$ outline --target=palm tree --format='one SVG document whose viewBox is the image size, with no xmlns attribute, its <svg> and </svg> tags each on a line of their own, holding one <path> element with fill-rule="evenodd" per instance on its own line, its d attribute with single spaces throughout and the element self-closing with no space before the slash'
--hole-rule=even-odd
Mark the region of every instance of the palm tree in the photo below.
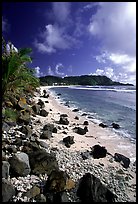
<svg viewBox="0 0 138 204">
<path fill-rule="evenodd" d="M 6 96 L 9 91 L 18 92 L 19 92 L 28 88 L 29 87 L 31 87 L 33 89 L 39 86 L 39 80 L 33 75 L 33 71 L 26 66 L 27 63 L 32 61 L 31 57 L 29 55 L 32 50 L 30 48 L 26 48 L 18 50 L 18 52 L 12 49 L 13 45 L 9 42 L 9 46 L 10 50 L 7 50 L 6 47 L 6 43 L 3 37 L 2 40 L 2 44 L 3 48 L 2 53 L 2 100 Z"/>
</svg>

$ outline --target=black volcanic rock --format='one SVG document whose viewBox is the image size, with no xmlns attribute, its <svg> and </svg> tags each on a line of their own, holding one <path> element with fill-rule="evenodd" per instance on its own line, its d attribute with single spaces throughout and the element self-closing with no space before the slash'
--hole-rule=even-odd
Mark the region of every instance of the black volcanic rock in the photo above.
<svg viewBox="0 0 138 204">
<path fill-rule="evenodd" d="M 95 146 L 91 147 L 91 151 L 90 154 L 94 157 L 92 158 L 97 159 L 101 158 L 106 157 L 107 151 L 108 150 L 104 149 L 106 148 L 99 145 L 93 145 Z"/>
<path fill-rule="evenodd" d="M 115 161 L 122 163 L 121 164 L 124 168 L 128 168 L 130 163 L 130 159 L 127 157 L 121 154 L 117 153 L 115 153 L 114 156 Z"/>
</svg>

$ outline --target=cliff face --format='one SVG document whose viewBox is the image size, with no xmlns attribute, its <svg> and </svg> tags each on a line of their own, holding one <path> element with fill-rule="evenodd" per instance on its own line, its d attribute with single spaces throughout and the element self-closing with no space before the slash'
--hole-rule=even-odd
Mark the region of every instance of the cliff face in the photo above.
<svg viewBox="0 0 138 204">
<path fill-rule="evenodd" d="M 81 76 L 71 76 L 62 78 L 60 77 L 54 76 L 50 76 L 40 77 L 40 85 L 51 85 L 55 84 L 60 85 L 90 85 L 90 86 L 95 85 L 104 85 L 108 86 L 115 85 L 129 85 L 130 87 L 130 85 L 134 86 L 131 84 L 125 84 L 118 82 L 113 81 L 107 77 L 105 76 L 99 76 L 101 75 L 97 76 L 93 75 L 94 76 L 87 75 L 83 75 Z"/>
</svg>

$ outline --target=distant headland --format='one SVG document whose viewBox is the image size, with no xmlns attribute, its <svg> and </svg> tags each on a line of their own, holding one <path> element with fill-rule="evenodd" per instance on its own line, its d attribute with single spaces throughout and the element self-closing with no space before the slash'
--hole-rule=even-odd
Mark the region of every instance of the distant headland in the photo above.
<svg viewBox="0 0 138 204">
<path fill-rule="evenodd" d="M 48 75 L 46 76 L 38 78 L 40 79 L 40 85 L 44 86 L 49 85 L 47 86 L 56 85 L 87 85 L 91 86 L 100 85 L 109 86 L 116 85 L 131 86 L 135 86 L 132 84 L 126 83 L 122 83 L 114 81 L 113 81 L 109 78 L 107 76 L 95 75 L 87 75 L 75 76 L 61 77 Z"/>
</svg>

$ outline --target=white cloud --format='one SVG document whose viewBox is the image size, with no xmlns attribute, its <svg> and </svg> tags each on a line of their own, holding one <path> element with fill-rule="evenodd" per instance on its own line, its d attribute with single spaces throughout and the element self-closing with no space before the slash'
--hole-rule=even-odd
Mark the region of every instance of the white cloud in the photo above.
<svg viewBox="0 0 138 204">
<path fill-rule="evenodd" d="M 47 24 L 49 25 L 45 26 L 45 30 L 42 34 L 41 32 L 41 37 L 43 40 L 43 42 L 38 42 L 38 40 L 35 40 L 34 44 L 40 52 L 45 53 L 52 53 L 56 52 L 57 49 L 61 49 L 63 50 L 71 48 L 74 44 L 78 43 L 78 41 L 74 38 L 68 35 L 64 29 L 65 28 L 60 27 L 57 25 Z"/>
<path fill-rule="evenodd" d="M 135 56 L 136 48 L 136 2 L 103 2 L 96 13 L 92 17 L 89 24 L 88 29 L 91 35 L 94 35 L 101 40 L 102 44 L 104 50 L 115 53 L 118 52 L 122 54 L 125 54 Z"/>
<path fill-rule="evenodd" d="M 61 22 L 59 23 L 65 22 L 67 21 L 70 13 L 70 6 L 71 6 L 69 2 L 53 2 L 53 10 L 55 17 L 56 21 Z"/>
<path fill-rule="evenodd" d="M 48 68 L 48 75 L 54 75 L 54 73 L 50 65 Z"/>
<path fill-rule="evenodd" d="M 40 66 L 39 68 L 38 66 L 34 68 L 35 72 L 35 76 L 38 77 L 43 76 L 43 72 L 40 71 Z"/>
<path fill-rule="evenodd" d="M 58 75 L 62 75 L 60 76 L 66 75 L 64 73 L 59 71 L 59 69 L 65 68 L 64 67 L 62 63 L 58 63 L 55 67 L 55 73 Z"/>
</svg>

